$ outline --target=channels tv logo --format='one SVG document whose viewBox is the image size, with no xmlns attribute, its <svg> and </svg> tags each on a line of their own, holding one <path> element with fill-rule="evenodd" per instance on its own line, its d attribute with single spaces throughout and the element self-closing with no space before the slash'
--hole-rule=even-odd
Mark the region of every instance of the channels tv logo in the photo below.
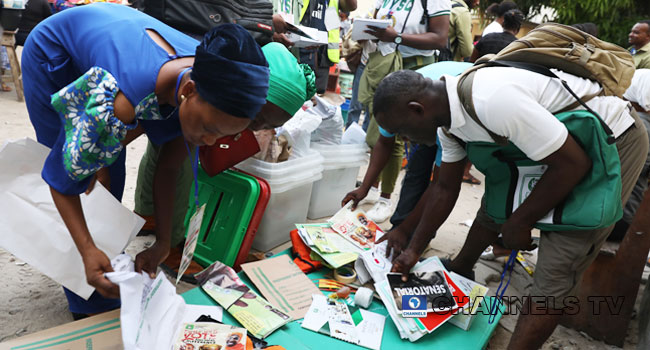
<svg viewBox="0 0 650 350">
<path fill-rule="evenodd" d="M 402 317 L 427 317 L 427 307 L 426 296 L 422 295 L 402 295 Z"/>
</svg>

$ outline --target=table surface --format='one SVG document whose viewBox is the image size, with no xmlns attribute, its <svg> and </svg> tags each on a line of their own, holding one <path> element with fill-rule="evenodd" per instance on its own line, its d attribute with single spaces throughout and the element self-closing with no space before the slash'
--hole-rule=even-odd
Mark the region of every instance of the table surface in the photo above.
<svg viewBox="0 0 650 350">
<path fill-rule="evenodd" d="M 501 317 L 502 312 L 498 314 L 491 325 L 488 321 L 489 315 L 485 303 L 482 303 L 469 330 L 465 331 L 447 322 L 430 334 L 423 337 L 415 343 L 400 338 L 399 333 L 383 304 L 375 298 L 368 310 L 386 316 L 381 348 L 386 349 L 481 349 L 485 348 Z M 280 345 L 289 350 L 318 349 L 331 349 L 342 350 L 363 349 L 362 347 L 332 338 L 326 335 L 301 328 L 302 319 L 288 323 L 265 338 L 269 345 Z M 181 295 L 188 304 L 207 305 L 219 305 L 200 288 L 195 288 Z M 326 275 L 330 271 L 324 268 L 323 270 L 310 273 L 308 277 L 313 280 L 323 278 L 332 278 Z M 223 323 L 241 326 L 238 322 L 225 310 L 223 316 Z M 240 271 L 239 275 L 241 280 L 258 293 L 258 291 L 244 273 Z M 485 301 L 493 299 L 488 297 Z"/>
</svg>

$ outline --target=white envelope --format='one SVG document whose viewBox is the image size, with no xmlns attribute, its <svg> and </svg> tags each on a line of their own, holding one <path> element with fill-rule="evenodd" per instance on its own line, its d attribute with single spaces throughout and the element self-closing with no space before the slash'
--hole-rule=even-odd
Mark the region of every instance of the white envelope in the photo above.
<svg viewBox="0 0 650 350">
<path fill-rule="evenodd" d="M 85 299 L 89 298 L 95 288 L 87 284 L 82 259 L 54 204 L 49 187 L 41 177 L 41 169 L 49 152 L 48 148 L 31 139 L 8 142 L 0 148 L 0 246 L 35 268 L 55 281 L 63 285 Z M 122 252 L 144 224 L 144 220 L 120 203 L 103 187 L 98 183 L 88 197 L 82 193 L 80 197 L 88 227 L 96 245 L 111 259 Z"/>
</svg>

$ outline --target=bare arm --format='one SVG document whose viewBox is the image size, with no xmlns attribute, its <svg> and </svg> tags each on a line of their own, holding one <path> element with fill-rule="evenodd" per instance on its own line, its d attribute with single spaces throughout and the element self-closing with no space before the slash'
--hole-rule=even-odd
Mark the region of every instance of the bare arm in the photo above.
<svg viewBox="0 0 650 350">
<path fill-rule="evenodd" d="M 430 50 L 443 48 L 447 45 L 449 26 L 449 16 L 445 15 L 428 18 L 428 32 L 419 34 L 402 34 L 402 41 L 401 45 L 423 50 Z M 369 26 L 370 30 L 366 30 L 366 32 L 376 37 L 381 41 L 393 43 L 398 34 L 397 30 L 391 26 L 384 28 Z"/>
<path fill-rule="evenodd" d="M 183 162 L 187 155 L 183 137 L 178 137 L 162 146 L 155 171 L 154 176 L 153 190 L 154 206 L 156 225 L 156 241 L 154 245 L 139 254 L 136 258 L 136 271 L 144 270 L 155 276 L 157 267 L 167 256 L 169 252 L 171 240 L 173 210 L 173 206 L 178 175 Z"/>
<path fill-rule="evenodd" d="M 393 271 L 407 275 L 420 256 L 436 233 L 438 229 L 447 218 L 454 207 L 460 190 L 466 159 L 452 163 L 442 163 L 439 176 L 436 183 L 432 184 L 422 197 L 413 211 L 399 228 L 403 232 L 414 232 L 406 249 L 394 260 Z"/>
<path fill-rule="evenodd" d="M 365 198 L 372 185 L 377 179 L 382 170 L 388 162 L 395 142 L 395 137 L 386 137 L 379 134 L 379 139 L 371 151 L 370 162 L 361 186 L 357 189 L 348 193 L 342 201 L 342 206 L 351 200 L 353 200 L 353 208 L 356 208 L 357 204 L 364 198 Z"/>
<path fill-rule="evenodd" d="M 569 134 L 564 144 L 555 152 L 540 161 L 549 167 L 544 173 L 527 198 L 522 204 L 502 226 L 503 239 L 507 247 L 515 249 L 523 249 L 529 247 L 531 230 L 534 224 L 560 203 L 582 179 L 592 166 L 591 160 L 584 151 Z"/>
<path fill-rule="evenodd" d="M 104 272 L 113 272 L 110 261 L 106 255 L 96 247 L 88 229 L 79 197 L 79 195 L 65 195 L 50 187 L 51 194 L 56 207 L 64 222 L 83 260 L 87 282 L 92 286 L 96 288 L 99 293 L 106 297 L 116 298 L 119 297 L 119 288 L 103 276 Z"/>
</svg>

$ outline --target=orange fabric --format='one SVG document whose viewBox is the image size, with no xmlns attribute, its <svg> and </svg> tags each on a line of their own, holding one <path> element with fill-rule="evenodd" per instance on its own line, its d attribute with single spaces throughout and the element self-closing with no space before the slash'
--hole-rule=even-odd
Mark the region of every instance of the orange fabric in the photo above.
<svg viewBox="0 0 650 350">
<path fill-rule="evenodd" d="M 295 256 L 294 263 L 305 273 L 307 273 L 318 269 L 322 267 L 322 263 L 318 261 L 315 261 L 310 258 L 310 254 L 311 250 L 302 240 L 299 235 L 297 229 L 295 229 L 290 232 L 290 236 L 292 243 L 292 250 Z"/>
<path fill-rule="evenodd" d="M 253 342 L 251 338 L 249 337 L 247 337 L 246 350 L 254 350 Z M 276 345 L 272 345 L 265 348 L 263 349 L 268 350 L 286 350 L 284 347 Z"/>
</svg>

